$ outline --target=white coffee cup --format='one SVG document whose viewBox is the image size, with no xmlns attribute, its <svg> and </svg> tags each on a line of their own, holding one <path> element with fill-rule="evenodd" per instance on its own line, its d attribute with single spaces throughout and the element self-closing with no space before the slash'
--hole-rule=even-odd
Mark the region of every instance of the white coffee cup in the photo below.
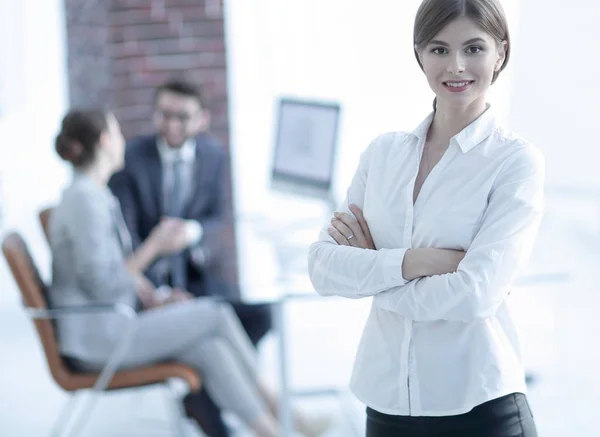
<svg viewBox="0 0 600 437">
<path fill-rule="evenodd" d="M 201 240 L 203 235 L 203 231 L 202 227 L 198 221 L 194 220 L 186 220 L 185 225 L 185 229 L 187 237 L 188 245 L 191 246 L 198 244 Z"/>
</svg>

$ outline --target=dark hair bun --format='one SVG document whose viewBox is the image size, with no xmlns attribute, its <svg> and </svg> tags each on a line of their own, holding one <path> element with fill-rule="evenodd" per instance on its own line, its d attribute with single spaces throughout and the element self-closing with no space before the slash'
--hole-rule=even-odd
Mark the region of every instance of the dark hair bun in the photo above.
<svg viewBox="0 0 600 437">
<path fill-rule="evenodd" d="M 55 142 L 55 146 L 57 154 L 64 160 L 70 162 L 74 165 L 78 165 L 79 160 L 83 152 L 83 148 L 81 144 L 75 140 L 74 140 L 63 133 L 60 133 L 56 138 Z"/>
<path fill-rule="evenodd" d="M 55 140 L 55 148 L 58 155 L 64 160 L 69 162 L 76 167 L 84 167 L 92 163 L 94 160 L 98 143 L 102 133 L 108 130 L 108 123 L 106 113 L 101 110 L 83 110 L 75 109 L 68 112 L 63 119 L 60 131 Z"/>
</svg>

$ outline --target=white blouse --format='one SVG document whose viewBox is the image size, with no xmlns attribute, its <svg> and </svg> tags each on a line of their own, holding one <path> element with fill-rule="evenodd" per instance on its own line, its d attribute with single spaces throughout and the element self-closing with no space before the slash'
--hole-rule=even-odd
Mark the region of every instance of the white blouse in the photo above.
<svg viewBox="0 0 600 437">
<path fill-rule="evenodd" d="M 413 190 L 432 114 L 411 133 L 387 133 L 376 138 L 362 155 L 341 211 L 349 213 L 348 204 L 353 203 L 363 208 L 377 251 L 337 245 L 327 232 L 327 224 L 309 250 L 309 274 L 316 291 L 323 296 L 335 295 L 350 298 L 374 297 L 355 360 L 351 384 L 352 391 L 366 405 L 385 414 L 421 416 L 445 416 L 465 413 L 480 404 L 513 392 L 526 392 L 519 342 L 506 299 L 518 274 L 530 255 L 543 211 L 544 160 L 539 150 L 524 140 L 501 128 L 490 108 L 452 139 L 445 154 L 426 179 L 413 208 Z M 407 249 L 425 247 L 465 250 L 466 254 L 455 273 L 406 281 L 402 276 L 402 262 Z"/>
</svg>

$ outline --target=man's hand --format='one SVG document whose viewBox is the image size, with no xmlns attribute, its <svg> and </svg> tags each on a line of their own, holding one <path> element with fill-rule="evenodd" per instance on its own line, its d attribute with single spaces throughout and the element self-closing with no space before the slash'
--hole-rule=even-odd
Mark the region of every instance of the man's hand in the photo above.
<svg viewBox="0 0 600 437">
<path fill-rule="evenodd" d="M 376 250 L 370 231 L 361 209 L 354 204 L 350 204 L 349 208 L 352 214 L 334 212 L 334 217 L 331 221 L 332 227 L 329 228 L 329 234 L 339 245 L 343 245 L 356 247 L 366 249 Z"/>
<path fill-rule="evenodd" d="M 188 244 L 188 238 L 186 230 L 186 223 L 184 219 L 173 217 L 164 217 L 159 224 L 154 227 L 149 236 L 148 239 L 155 249 L 158 255 L 165 255 L 179 252 L 186 248 Z"/>
</svg>

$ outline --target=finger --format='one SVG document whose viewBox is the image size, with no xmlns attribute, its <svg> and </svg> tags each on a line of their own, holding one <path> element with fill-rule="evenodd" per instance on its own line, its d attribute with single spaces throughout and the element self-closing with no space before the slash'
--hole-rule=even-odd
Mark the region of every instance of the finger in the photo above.
<svg viewBox="0 0 600 437">
<path fill-rule="evenodd" d="M 348 229 L 349 233 L 343 232 L 342 233 L 347 236 L 353 235 L 356 238 L 351 238 L 351 240 L 357 240 L 355 245 L 361 247 L 365 244 L 365 240 L 364 235 L 360 226 L 354 217 L 349 214 L 343 213 L 335 213 L 337 219 L 341 221 Z"/>
<path fill-rule="evenodd" d="M 333 227 L 329 227 L 328 230 L 329 235 L 340 245 L 350 246 L 350 244 L 346 238 L 336 229 Z"/>
<path fill-rule="evenodd" d="M 355 217 L 351 214 L 345 213 L 335 213 L 334 215 L 351 229 L 353 234 L 359 236 L 363 233 L 361 228 Z"/>
<path fill-rule="evenodd" d="M 349 207 L 351 211 L 354 215 L 363 232 L 366 239 L 373 245 L 373 241 L 371 233 L 365 218 L 363 212 L 359 207 L 354 204 L 350 204 Z"/>
<path fill-rule="evenodd" d="M 184 300 L 188 298 L 189 294 L 185 290 L 181 289 L 177 289 L 177 294 L 176 294 L 179 299 Z"/>
<path fill-rule="evenodd" d="M 334 218 L 331 222 L 333 226 L 343 238 L 347 241 L 348 245 L 352 246 L 356 246 L 358 245 L 356 236 L 355 236 L 353 231 L 344 223 L 340 220 Z"/>
</svg>

